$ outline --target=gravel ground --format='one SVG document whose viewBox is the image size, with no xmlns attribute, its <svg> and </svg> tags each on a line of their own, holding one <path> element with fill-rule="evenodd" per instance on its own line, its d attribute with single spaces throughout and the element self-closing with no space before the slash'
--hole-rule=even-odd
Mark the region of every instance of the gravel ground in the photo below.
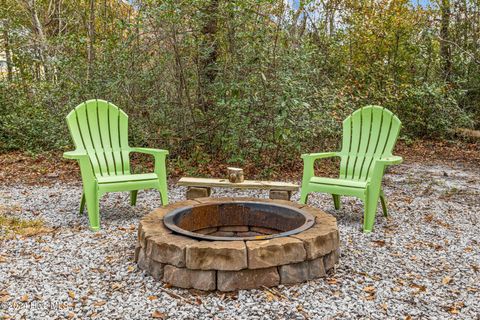
<svg viewBox="0 0 480 320">
<path fill-rule="evenodd" d="M 375 233 L 367 235 L 361 233 L 362 204 L 353 198 L 342 198 L 342 210 L 334 210 L 329 195 L 314 194 L 308 202 L 333 214 L 338 220 L 342 241 L 340 263 L 335 272 L 327 278 L 292 286 L 283 286 L 270 290 L 240 291 L 232 294 L 208 293 L 170 288 L 146 275 L 132 263 L 138 220 L 151 209 L 160 205 L 158 194 L 152 191 L 139 193 L 138 206 L 134 208 L 128 206 L 128 193 L 107 194 L 101 201 L 103 229 L 95 234 L 88 230 L 86 216 L 77 215 L 81 185 L 59 184 L 51 186 L 0 186 L 0 204 L 14 215 L 28 219 L 42 219 L 56 231 L 46 235 L 8 240 L 0 244 L 0 318 L 31 319 L 63 318 L 136 319 L 154 318 L 165 319 L 346 319 L 354 318 L 451 319 L 480 319 L 480 172 L 479 168 L 431 166 L 417 164 L 396 166 L 385 178 L 385 190 L 389 198 L 390 219 L 378 214 Z M 238 196 L 267 197 L 266 192 L 218 190 L 212 196 Z M 169 197 L 172 202 L 183 200 L 185 189 L 171 186 Z"/>
</svg>

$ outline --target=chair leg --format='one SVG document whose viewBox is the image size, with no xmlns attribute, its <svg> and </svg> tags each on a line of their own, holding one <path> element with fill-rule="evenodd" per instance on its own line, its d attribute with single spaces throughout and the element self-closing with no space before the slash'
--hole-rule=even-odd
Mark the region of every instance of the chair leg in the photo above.
<svg viewBox="0 0 480 320">
<path fill-rule="evenodd" d="M 159 186 L 158 190 L 160 193 L 162 204 L 164 206 L 168 205 L 168 188 L 166 180 L 159 182 Z"/>
<path fill-rule="evenodd" d="M 96 231 L 100 230 L 100 226 L 99 203 L 99 194 L 96 188 L 96 184 L 87 188 L 85 188 L 85 195 L 88 214 L 89 219 L 90 227 L 92 231 Z"/>
<path fill-rule="evenodd" d="M 130 192 L 130 202 L 131 206 L 135 206 L 136 205 L 138 190 L 134 190 Z"/>
<path fill-rule="evenodd" d="M 384 217 L 388 217 L 387 204 L 387 202 L 384 194 L 383 191 L 380 194 L 380 199 L 382 207 Z"/>
<path fill-rule="evenodd" d="M 302 204 L 306 204 L 308 200 L 308 198 L 309 192 L 305 189 L 307 188 L 302 188 L 301 191 L 301 196 L 299 202 Z"/>
<path fill-rule="evenodd" d="M 363 232 L 365 233 L 369 233 L 373 231 L 373 227 L 375 220 L 376 212 L 378 201 L 378 194 L 374 194 L 368 195 L 367 193 L 364 204 L 365 208 L 364 209 L 364 217 Z"/>
<path fill-rule="evenodd" d="M 86 200 L 85 197 L 85 193 L 82 191 L 81 203 L 80 204 L 79 213 L 80 215 L 83 214 L 85 208 L 85 204 Z"/>
<path fill-rule="evenodd" d="M 332 194 L 333 198 L 334 204 L 335 209 L 338 210 L 341 208 L 340 195 Z"/>
</svg>

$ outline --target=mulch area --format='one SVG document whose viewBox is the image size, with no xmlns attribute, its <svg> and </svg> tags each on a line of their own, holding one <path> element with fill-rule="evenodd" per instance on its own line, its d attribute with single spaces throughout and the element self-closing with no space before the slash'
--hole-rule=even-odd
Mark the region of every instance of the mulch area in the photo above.
<svg viewBox="0 0 480 320">
<path fill-rule="evenodd" d="M 50 185 L 59 182 L 79 182 L 81 178 L 77 162 L 62 158 L 61 152 L 51 152 L 34 155 L 18 152 L 0 153 L 0 184 Z M 480 143 L 469 143 L 461 141 L 430 141 L 420 140 L 408 144 L 402 141 L 397 144 L 395 155 L 403 156 L 405 163 L 419 163 L 440 164 L 452 166 L 457 165 L 475 166 L 480 167 Z M 302 162 L 300 157 L 298 163 L 287 163 L 274 169 L 269 178 L 279 180 L 300 180 L 302 171 Z M 195 175 L 209 177 L 221 177 L 226 175 L 228 164 L 211 162 L 197 168 Z M 140 168 L 144 171 L 153 169 L 153 161 L 148 157 L 132 158 L 132 168 Z M 322 162 L 319 172 L 324 175 L 334 176 L 337 172 L 338 162 L 327 160 Z M 247 178 L 257 179 L 261 177 L 261 168 L 252 163 L 246 163 L 243 167 Z M 170 167 L 168 176 L 175 182 L 181 175 L 190 175 L 181 170 Z"/>
</svg>

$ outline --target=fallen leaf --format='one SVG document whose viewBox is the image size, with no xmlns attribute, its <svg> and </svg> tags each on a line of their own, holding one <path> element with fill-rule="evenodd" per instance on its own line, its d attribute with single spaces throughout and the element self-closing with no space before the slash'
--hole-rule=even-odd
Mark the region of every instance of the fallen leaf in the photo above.
<svg viewBox="0 0 480 320">
<path fill-rule="evenodd" d="M 374 293 L 376 291 L 375 287 L 371 286 L 368 286 L 364 288 L 363 287 L 363 291 L 369 293 Z"/>
<path fill-rule="evenodd" d="M 27 302 L 29 301 L 29 297 L 26 293 L 25 295 L 23 295 L 20 299 L 21 302 Z"/>
<path fill-rule="evenodd" d="M 3 291 L 1 292 L 0 293 L 0 302 L 8 302 L 6 301 L 10 300 L 10 296 L 8 292 L 4 291 Z"/>
<path fill-rule="evenodd" d="M 337 282 L 338 282 L 336 278 L 329 278 L 331 279 L 327 279 L 327 283 L 332 285 L 333 284 L 337 284 Z"/>
<path fill-rule="evenodd" d="M 158 297 L 153 295 L 149 296 L 148 295 L 148 300 L 153 301 L 158 299 Z"/>
<path fill-rule="evenodd" d="M 166 319 L 166 315 L 163 313 L 156 310 L 156 311 L 153 312 L 152 315 L 153 318 L 162 319 Z"/>
<path fill-rule="evenodd" d="M 421 292 L 425 292 L 426 290 L 426 286 L 413 283 L 410 286 L 410 287 L 418 290 L 417 293 Z"/>
<path fill-rule="evenodd" d="M 43 257 L 43 256 L 35 254 L 32 255 L 35 260 L 38 261 L 42 259 Z"/>
<path fill-rule="evenodd" d="M 442 280 L 442 284 L 446 285 L 450 283 L 452 281 L 451 277 L 447 276 L 445 276 Z"/>
<path fill-rule="evenodd" d="M 270 302 L 274 300 L 276 300 L 274 295 L 270 292 L 269 291 L 265 291 L 266 299 L 269 303 Z"/>
<path fill-rule="evenodd" d="M 128 266 L 127 270 L 128 268 L 128 272 L 132 272 L 136 269 L 135 268 L 134 266 Z"/>
<path fill-rule="evenodd" d="M 120 283 L 115 283 L 113 284 L 112 285 L 112 289 L 115 290 L 119 290 L 124 286 Z"/>
<path fill-rule="evenodd" d="M 73 291 L 69 290 L 68 293 L 68 294 L 71 299 L 75 299 L 75 293 Z"/>
<path fill-rule="evenodd" d="M 452 314 L 458 314 L 459 312 L 459 310 L 454 306 L 453 306 L 449 308 L 448 312 Z"/>
<path fill-rule="evenodd" d="M 364 298 L 366 299 L 364 300 L 370 300 L 368 301 L 373 300 L 375 299 L 375 294 L 370 294 Z"/>
<path fill-rule="evenodd" d="M 6 263 L 7 261 L 6 257 L 0 255 L 0 263 Z"/>
<path fill-rule="evenodd" d="M 378 247 L 382 247 L 386 245 L 386 244 L 385 240 L 373 240 L 372 243 Z"/>
<path fill-rule="evenodd" d="M 44 248 L 43 246 L 42 251 L 47 252 L 52 252 L 53 250 L 51 247 L 47 246 L 45 247 Z"/>
<path fill-rule="evenodd" d="M 97 301 L 92 304 L 97 307 L 98 307 L 102 306 L 106 304 L 106 301 L 100 300 L 101 301 Z"/>
</svg>

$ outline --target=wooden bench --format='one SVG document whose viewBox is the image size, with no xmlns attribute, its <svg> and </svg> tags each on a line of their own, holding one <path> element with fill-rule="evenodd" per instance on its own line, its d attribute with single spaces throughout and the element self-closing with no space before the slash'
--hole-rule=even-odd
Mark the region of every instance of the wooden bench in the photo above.
<svg viewBox="0 0 480 320">
<path fill-rule="evenodd" d="M 212 187 L 243 189 L 260 189 L 269 190 L 269 195 L 270 199 L 275 199 L 290 200 L 291 192 L 299 190 L 299 185 L 287 182 L 271 181 L 267 181 L 245 180 L 240 183 L 232 183 L 227 179 L 196 178 L 192 177 L 182 177 L 177 184 L 179 186 L 188 186 L 186 195 L 187 199 L 192 199 L 210 196 Z"/>
</svg>

